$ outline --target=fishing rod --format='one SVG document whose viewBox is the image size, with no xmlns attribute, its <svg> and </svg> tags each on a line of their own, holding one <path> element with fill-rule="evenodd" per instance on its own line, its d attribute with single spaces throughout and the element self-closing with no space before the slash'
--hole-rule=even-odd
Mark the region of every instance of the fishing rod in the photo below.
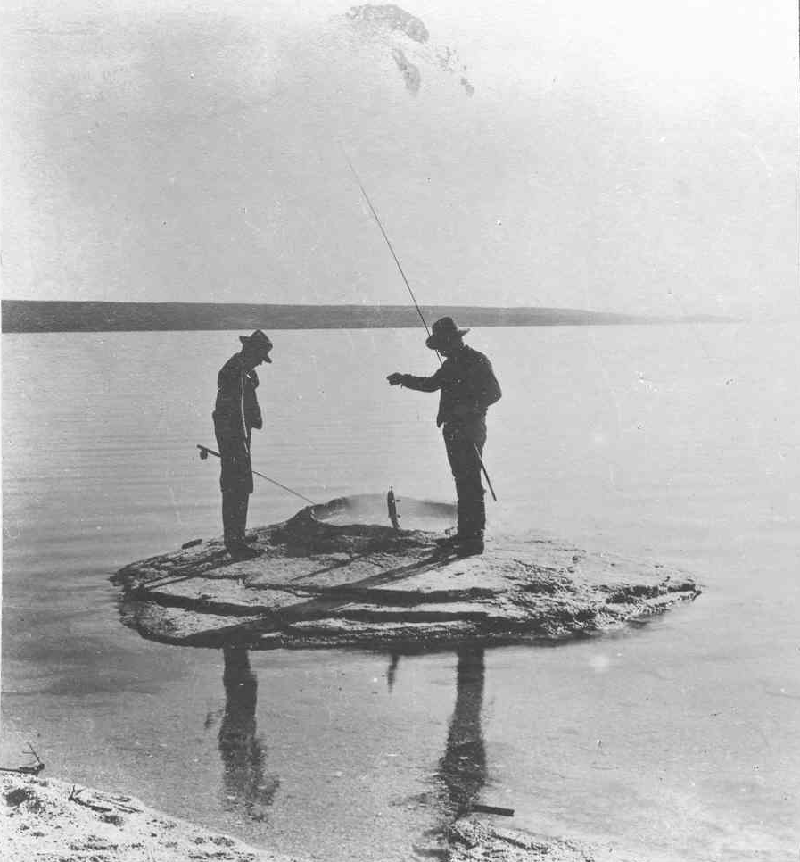
<svg viewBox="0 0 800 862">
<path fill-rule="evenodd" d="M 249 470 L 252 474 L 260 477 L 307 502 L 313 505 L 319 505 L 319 504 L 285 485 L 255 470 Z M 200 452 L 200 456 L 201 460 L 207 460 L 209 454 L 221 459 L 221 455 L 217 452 L 200 444 L 196 444 Z"/>
<path fill-rule="evenodd" d="M 429 337 L 431 333 L 408 280 L 403 270 L 398 257 L 375 209 L 371 202 L 363 185 L 349 157 L 345 150 L 344 155 L 359 187 L 364 198 L 367 203 L 389 249 L 410 295 L 415 308 Z M 441 359 L 437 350 L 437 354 L 441 364 Z"/>
<path fill-rule="evenodd" d="M 396 253 L 377 213 L 347 153 L 342 145 L 343 152 L 351 171 L 372 214 L 390 251 L 410 295 L 413 303 L 429 338 L 432 336 L 426 321 Z M 493 500 L 497 503 L 497 498 L 477 444 L 474 444 L 475 453 L 482 472 L 487 482 Z M 436 351 L 437 358 L 442 365 L 441 355 Z"/>
</svg>

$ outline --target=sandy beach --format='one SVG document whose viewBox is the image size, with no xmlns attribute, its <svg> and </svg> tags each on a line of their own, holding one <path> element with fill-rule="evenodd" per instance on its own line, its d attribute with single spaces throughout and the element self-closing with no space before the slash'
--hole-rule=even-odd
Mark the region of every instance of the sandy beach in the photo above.
<svg viewBox="0 0 800 862">
<path fill-rule="evenodd" d="M 0 816 L 0 846 L 5 862 L 90 862 L 184 862 L 188 860 L 219 860 L 223 862 L 303 862 L 296 857 L 289 857 L 252 847 L 233 838 L 207 830 L 201 826 L 163 814 L 122 793 L 105 793 L 60 780 L 5 773 L 0 778 L 3 800 Z"/>
<path fill-rule="evenodd" d="M 303 857 L 281 855 L 160 812 L 125 794 L 102 792 L 60 780 L 8 773 L 0 777 L 3 804 L 0 810 L 0 844 L 5 862 L 181 862 L 188 860 L 224 862 L 307 862 Z M 606 853 L 598 856 L 590 849 L 569 841 L 532 834 L 495 825 L 490 814 L 480 819 L 475 817 L 458 818 L 447 832 L 446 843 L 414 848 L 415 857 L 440 859 L 449 862 L 477 862 L 488 858 L 502 862 L 601 862 L 626 862 L 620 857 Z"/>
</svg>

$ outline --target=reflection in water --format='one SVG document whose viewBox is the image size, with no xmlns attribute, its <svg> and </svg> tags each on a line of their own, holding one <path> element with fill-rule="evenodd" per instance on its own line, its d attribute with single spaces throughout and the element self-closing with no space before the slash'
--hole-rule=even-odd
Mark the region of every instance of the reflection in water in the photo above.
<svg viewBox="0 0 800 862">
<path fill-rule="evenodd" d="M 278 777 L 264 774 L 266 753 L 256 732 L 257 680 L 251 668 L 248 651 L 240 648 L 226 648 L 223 653 L 225 662 L 223 679 L 226 696 L 225 709 L 218 733 L 218 745 L 224 766 L 223 785 L 224 807 L 228 810 L 237 810 L 248 818 L 254 820 L 264 820 L 280 783 Z"/>
<path fill-rule="evenodd" d="M 450 816 L 459 817 L 468 811 L 476 801 L 487 779 L 486 755 L 482 735 L 481 718 L 484 684 L 484 650 L 482 646 L 464 645 L 458 648 L 457 693 L 455 708 L 450 721 L 446 752 L 440 761 L 440 774 L 447 790 L 448 798 L 447 811 Z"/>
<path fill-rule="evenodd" d="M 396 679 L 397 669 L 399 665 L 400 658 L 400 654 L 396 652 L 392 652 L 390 658 L 390 664 L 387 670 L 387 680 L 389 691 L 392 691 Z"/>
</svg>

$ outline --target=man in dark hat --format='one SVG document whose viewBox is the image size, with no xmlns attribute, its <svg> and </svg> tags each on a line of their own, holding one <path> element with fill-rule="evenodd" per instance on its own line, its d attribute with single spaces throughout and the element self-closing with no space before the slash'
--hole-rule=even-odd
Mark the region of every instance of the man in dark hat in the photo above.
<svg viewBox="0 0 800 862">
<path fill-rule="evenodd" d="M 260 329 L 247 336 L 239 336 L 243 348 L 228 360 L 218 374 L 218 390 L 215 409 L 212 415 L 221 461 L 220 487 L 222 494 L 222 516 L 226 549 L 235 560 L 256 557 L 258 553 L 244 542 L 249 496 L 253 490 L 251 467 L 251 429 L 262 429 L 262 417 L 255 390 L 260 383 L 255 369 L 263 361 L 272 363 L 269 354 L 273 347 L 269 338 Z"/>
<path fill-rule="evenodd" d="M 500 399 L 501 391 L 490 362 L 486 356 L 463 343 L 463 336 L 470 330 L 458 328 L 452 318 L 446 317 L 435 322 L 425 345 L 446 358 L 440 367 L 430 378 L 394 373 L 387 378 L 390 384 L 426 392 L 440 391 L 440 404 L 436 423 L 442 430 L 449 462 L 455 481 L 458 498 L 458 533 L 450 540 L 459 555 L 466 556 L 482 553 L 485 522 L 484 491 L 481 477 L 482 453 L 486 438 L 486 413 L 489 406 Z"/>
</svg>

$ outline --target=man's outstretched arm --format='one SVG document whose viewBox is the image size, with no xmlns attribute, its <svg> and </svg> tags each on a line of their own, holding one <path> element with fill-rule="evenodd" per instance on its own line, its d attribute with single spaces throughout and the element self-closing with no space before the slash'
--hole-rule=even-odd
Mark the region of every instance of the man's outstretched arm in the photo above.
<svg viewBox="0 0 800 862">
<path fill-rule="evenodd" d="M 405 374 L 401 374 L 396 372 L 388 376 L 387 379 L 390 385 L 400 385 L 413 390 L 425 392 L 433 392 L 441 388 L 442 384 L 441 369 L 439 369 L 431 377 L 421 377 Z"/>
</svg>

